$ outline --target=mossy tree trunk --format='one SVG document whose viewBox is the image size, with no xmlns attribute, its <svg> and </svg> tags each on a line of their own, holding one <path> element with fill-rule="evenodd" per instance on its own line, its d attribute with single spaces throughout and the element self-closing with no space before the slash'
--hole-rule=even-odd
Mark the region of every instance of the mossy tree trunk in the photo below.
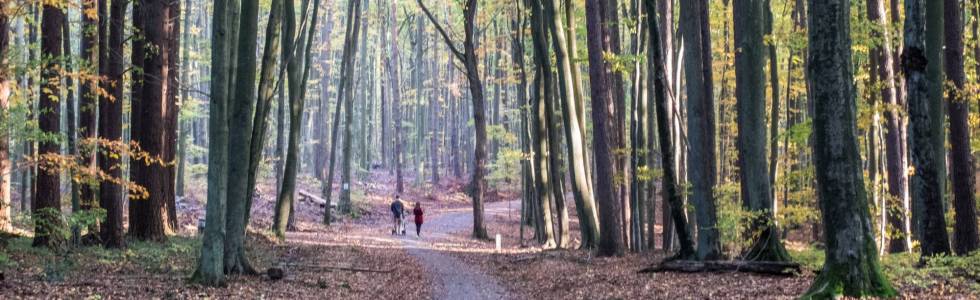
<svg viewBox="0 0 980 300">
<path fill-rule="evenodd" d="M 810 83 L 808 93 L 814 104 L 812 149 L 816 171 L 817 191 L 822 218 L 826 244 L 826 258 L 823 269 L 816 278 L 803 298 L 823 299 L 837 297 L 841 295 L 855 297 L 871 296 L 890 297 L 896 294 L 880 270 L 861 167 L 861 160 L 856 133 L 856 109 L 851 60 L 851 45 L 849 21 L 850 2 L 841 0 L 810 0 L 808 19 L 809 54 L 807 64 L 807 78 Z"/>
</svg>

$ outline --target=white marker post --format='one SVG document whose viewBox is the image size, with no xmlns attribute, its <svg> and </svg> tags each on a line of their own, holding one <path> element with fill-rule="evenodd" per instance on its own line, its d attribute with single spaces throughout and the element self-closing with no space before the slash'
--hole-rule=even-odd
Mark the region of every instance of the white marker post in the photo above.
<svg viewBox="0 0 980 300">
<path fill-rule="evenodd" d="M 495 239 L 495 247 L 497 252 L 500 252 L 501 250 L 501 236 L 500 234 L 496 234 Z"/>
</svg>

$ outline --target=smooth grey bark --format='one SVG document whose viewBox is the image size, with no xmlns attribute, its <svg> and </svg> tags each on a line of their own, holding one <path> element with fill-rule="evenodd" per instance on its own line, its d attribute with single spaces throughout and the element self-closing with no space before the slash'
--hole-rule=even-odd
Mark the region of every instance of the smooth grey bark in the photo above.
<svg viewBox="0 0 980 300">
<path fill-rule="evenodd" d="M 760 0 L 737 0 L 733 6 L 735 49 L 736 97 L 737 123 L 738 135 L 737 140 L 740 186 L 740 194 L 744 207 L 749 211 L 760 214 L 752 221 L 751 229 L 754 239 L 745 256 L 746 260 L 765 261 L 787 261 L 791 259 L 782 244 L 775 220 L 771 185 L 766 158 L 766 135 L 765 112 L 766 107 L 764 66 L 766 50 L 763 39 L 766 29 L 768 1 Z"/>
<path fill-rule="evenodd" d="M 687 103 L 687 136 L 689 144 L 687 151 L 688 177 L 692 187 L 692 191 L 689 200 L 694 207 L 697 225 L 697 251 L 699 260 L 709 260 L 719 258 L 721 254 L 719 232 L 715 225 L 716 221 L 716 207 L 712 193 L 716 182 L 715 135 L 714 101 L 711 92 L 712 85 L 710 75 L 711 71 L 710 48 L 704 46 L 709 44 L 705 26 L 707 14 L 707 0 L 695 0 L 693 1 L 681 1 L 681 30 L 685 41 L 684 52 L 687 57 L 685 61 L 685 71 Z"/>
<path fill-rule="evenodd" d="M 554 231 L 552 205 L 555 201 L 555 180 L 554 176 L 559 175 L 552 172 L 551 147 L 551 137 L 549 133 L 552 111 L 548 110 L 548 104 L 554 98 L 552 86 L 553 80 L 547 29 L 544 16 L 542 1 L 527 1 L 531 11 L 531 29 L 535 68 L 534 91 L 531 106 L 531 138 L 533 149 L 535 184 L 536 196 L 533 200 L 536 206 L 536 217 L 539 229 L 536 235 L 538 242 L 546 249 L 558 246 Z"/>
<path fill-rule="evenodd" d="M 841 0 L 810 0 L 808 18 L 809 53 L 807 63 L 808 96 L 812 99 L 814 111 L 813 122 L 812 150 L 816 170 L 817 194 L 826 238 L 825 261 L 822 271 L 814 280 L 809 290 L 803 295 L 803 299 L 822 299 L 843 296 L 858 297 L 893 297 L 896 293 L 880 270 L 863 177 L 856 131 L 856 107 L 851 62 L 851 43 L 849 26 L 850 2 Z"/>
<path fill-rule="evenodd" d="M 351 195 L 350 191 L 351 175 L 351 168 L 353 136 L 351 127 L 354 121 L 353 116 L 353 70 L 356 59 L 355 54 L 357 48 L 360 17 L 360 0 L 353 5 L 354 15 L 348 15 L 352 22 L 349 26 L 353 28 L 349 35 L 345 35 L 345 47 L 343 55 L 342 70 L 342 82 L 345 86 L 343 90 L 344 95 L 337 101 L 343 101 L 344 120 L 343 137 L 343 150 L 341 178 L 341 188 L 338 209 L 339 213 L 343 214 L 347 214 L 351 213 Z M 332 178 L 327 181 L 332 184 Z M 340 117 L 339 112 L 337 117 Z"/>
<path fill-rule="evenodd" d="M 912 225 L 919 228 L 921 246 L 923 257 L 950 253 L 949 242 L 943 207 L 945 180 L 944 122 L 942 88 L 941 50 L 942 46 L 942 1 L 907 0 L 905 4 L 906 18 L 905 23 L 904 50 L 902 54 L 902 65 L 907 84 L 907 111 L 909 116 L 910 134 L 908 138 L 911 156 L 911 163 L 916 172 L 911 178 L 911 197 L 913 204 L 913 216 L 919 214 L 918 222 Z"/>
<path fill-rule="evenodd" d="M 326 202 L 323 223 L 329 225 L 331 221 L 330 210 L 331 198 L 336 158 L 336 152 L 337 136 L 339 131 L 340 119 L 344 104 L 351 100 L 353 91 L 352 87 L 354 60 L 354 48 L 357 44 L 358 26 L 361 16 L 361 4 L 360 0 L 356 0 L 353 2 L 348 3 L 348 18 L 345 31 L 345 45 L 343 50 L 339 83 L 333 123 L 331 128 L 330 147 L 330 155 L 328 167 L 325 177 L 325 182 L 322 193 Z"/>
<path fill-rule="evenodd" d="M 211 78 L 209 106 L 209 128 L 208 187 L 205 217 L 206 221 L 198 266 L 191 280 L 209 286 L 220 286 L 225 284 L 224 265 L 224 253 L 228 175 L 227 171 L 228 163 L 227 151 L 228 147 L 228 106 L 231 81 L 234 75 L 232 71 L 232 54 L 236 40 L 237 17 L 233 16 L 238 13 L 240 4 L 239 0 L 215 0 L 212 23 Z"/>
<path fill-rule="evenodd" d="M 575 39 L 574 35 L 569 35 L 557 13 L 557 4 L 555 0 L 544 0 L 544 16 L 554 41 L 559 78 L 562 120 L 567 146 L 568 160 L 570 164 L 569 172 L 571 176 L 573 196 L 575 200 L 582 241 L 582 248 L 593 248 L 597 245 L 599 236 L 598 221 L 592 189 L 589 179 L 586 143 L 584 132 L 585 128 L 584 119 L 580 119 L 581 115 L 578 103 L 582 95 L 576 87 L 575 65 L 569 53 L 569 39 Z"/>
</svg>

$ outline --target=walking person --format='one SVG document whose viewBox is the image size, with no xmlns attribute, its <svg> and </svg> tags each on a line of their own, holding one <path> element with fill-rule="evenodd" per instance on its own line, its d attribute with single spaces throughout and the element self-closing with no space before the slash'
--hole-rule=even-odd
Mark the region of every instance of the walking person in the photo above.
<svg viewBox="0 0 980 300">
<path fill-rule="evenodd" d="M 404 210 L 404 206 L 401 201 L 399 195 L 395 195 L 395 200 L 390 204 L 390 209 L 393 215 L 393 223 L 394 227 L 392 231 L 392 235 L 400 233 L 404 234 L 403 223 Z"/>
<path fill-rule="evenodd" d="M 422 225 L 424 221 L 424 212 L 419 202 L 416 202 L 413 211 L 414 219 L 416 227 L 416 232 L 418 237 L 420 237 L 420 230 Z"/>
</svg>

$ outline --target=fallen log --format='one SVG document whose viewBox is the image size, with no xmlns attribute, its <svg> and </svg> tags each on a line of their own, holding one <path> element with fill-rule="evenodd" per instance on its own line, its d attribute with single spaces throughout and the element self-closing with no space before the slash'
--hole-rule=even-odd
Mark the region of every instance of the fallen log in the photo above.
<svg viewBox="0 0 980 300">
<path fill-rule="evenodd" d="M 800 274 L 801 268 L 798 263 L 790 262 L 754 261 L 703 261 L 681 260 L 674 260 L 670 261 L 665 261 L 659 264 L 642 269 L 638 273 L 648 273 L 665 272 L 669 271 L 690 273 L 705 272 L 741 272 L 785 276 L 791 276 Z"/>
<path fill-rule="evenodd" d="M 298 193 L 300 197 L 300 201 L 309 201 L 314 203 L 318 205 L 322 208 L 326 205 L 326 201 L 322 198 L 314 194 L 304 190 L 299 190 Z M 331 208 L 336 208 L 336 203 L 331 203 Z"/>
<path fill-rule="evenodd" d="M 386 270 L 368 269 L 362 268 L 348 267 L 325 265 L 301 264 L 292 264 L 284 264 L 285 267 L 300 268 L 319 269 L 336 270 L 354 272 L 382 273 L 390 273 L 394 270 Z"/>
</svg>

